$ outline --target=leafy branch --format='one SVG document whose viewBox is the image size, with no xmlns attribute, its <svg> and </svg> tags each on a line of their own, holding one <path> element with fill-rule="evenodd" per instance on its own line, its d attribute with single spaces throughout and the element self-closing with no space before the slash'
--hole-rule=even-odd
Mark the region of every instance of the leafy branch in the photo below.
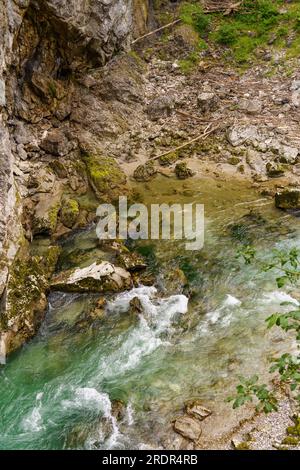
<svg viewBox="0 0 300 470">
<path fill-rule="evenodd" d="M 249 379 L 239 377 L 240 383 L 236 388 L 236 395 L 227 399 L 228 402 L 233 402 L 233 409 L 237 408 L 254 399 L 258 401 L 257 409 L 262 410 L 266 413 L 277 410 L 277 401 L 271 390 L 264 384 L 258 384 L 259 377 L 256 375 Z M 289 283 L 295 285 L 299 281 L 300 271 L 300 254 L 298 248 L 293 248 L 288 251 L 273 250 L 273 258 L 271 263 L 262 265 L 262 271 L 266 272 L 274 269 L 280 272 L 280 276 L 276 280 L 278 288 L 282 288 Z M 289 353 L 284 353 L 283 355 L 272 360 L 272 365 L 269 371 L 271 374 L 278 373 L 282 384 L 288 384 L 295 399 L 300 403 L 300 355 L 292 355 Z M 287 313 L 275 313 L 266 319 L 268 328 L 279 327 L 284 331 L 294 333 L 299 349 L 300 335 L 300 309 L 295 309 Z M 245 246 L 237 254 L 237 258 L 242 257 L 246 265 L 251 264 L 254 259 L 256 254 L 255 249 L 251 246 Z"/>
</svg>

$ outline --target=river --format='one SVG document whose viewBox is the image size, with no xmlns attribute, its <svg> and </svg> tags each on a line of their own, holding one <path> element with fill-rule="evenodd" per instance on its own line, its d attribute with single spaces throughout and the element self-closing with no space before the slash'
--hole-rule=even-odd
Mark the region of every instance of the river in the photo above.
<svg viewBox="0 0 300 470">
<path fill-rule="evenodd" d="M 206 228 L 204 249 L 198 252 L 186 251 L 182 241 L 140 242 L 136 248 L 146 255 L 157 280 L 156 286 L 144 286 L 109 298 L 104 321 L 85 328 L 75 328 L 75 324 L 94 297 L 90 295 L 51 293 L 46 318 L 36 338 L 8 359 L 8 363 L 0 369 L 0 449 L 128 449 L 169 447 L 175 436 L 171 428 L 171 421 L 180 411 L 185 401 L 192 398 L 199 398 L 217 414 L 223 414 L 229 427 L 235 413 L 224 401 L 234 388 L 238 375 L 260 374 L 265 377 L 269 366 L 268 358 L 280 352 L 287 342 L 278 332 L 266 332 L 265 317 L 278 310 L 281 302 L 288 301 L 298 304 L 291 287 L 278 291 L 272 272 L 262 272 L 257 262 L 248 266 L 235 256 L 242 243 L 252 243 L 263 260 L 269 260 L 273 248 L 300 247 L 300 220 L 274 208 L 272 199 L 262 196 L 243 181 L 223 182 L 210 179 L 180 182 L 160 176 L 153 183 L 136 187 L 146 202 L 197 202 L 205 204 Z M 94 228 L 71 237 L 64 245 L 64 257 L 60 266 L 66 267 L 75 252 L 85 253 L 84 264 L 101 256 Z M 181 268 L 190 283 L 188 289 L 179 294 L 170 294 L 164 286 L 164 273 Z M 136 296 L 140 298 L 145 313 L 138 318 L 127 314 L 129 300 Z M 118 421 L 112 411 L 116 400 L 124 402 L 122 419 Z"/>
</svg>

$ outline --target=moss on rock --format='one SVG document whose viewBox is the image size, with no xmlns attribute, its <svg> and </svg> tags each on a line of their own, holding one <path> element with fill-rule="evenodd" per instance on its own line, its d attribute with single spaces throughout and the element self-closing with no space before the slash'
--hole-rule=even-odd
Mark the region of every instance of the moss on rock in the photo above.
<svg viewBox="0 0 300 470">
<path fill-rule="evenodd" d="M 98 199 L 110 201 L 117 200 L 118 196 L 124 194 L 124 192 L 126 181 L 126 177 L 113 157 L 104 156 L 99 154 L 95 155 L 96 154 L 84 153 L 83 158 L 85 163 L 90 184 Z"/>
<path fill-rule="evenodd" d="M 296 209 L 296 210 L 300 209 L 300 190 L 298 189 L 287 189 L 279 193 L 276 193 L 275 198 L 275 204 L 277 208 L 284 209 Z"/>
<path fill-rule="evenodd" d="M 60 251 L 60 248 L 56 246 L 50 246 L 44 256 L 30 256 L 21 252 L 15 260 L 9 275 L 4 305 L 1 317 L 0 328 L 0 333 L 5 334 L 6 339 L 5 344 L 6 354 L 13 352 L 34 336 L 43 319 L 47 304 L 46 294 L 49 287 L 49 278 L 53 275 Z"/>
<path fill-rule="evenodd" d="M 75 224 L 78 218 L 80 210 L 79 203 L 74 199 L 68 199 L 64 201 L 63 202 L 63 203 L 60 215 L 60 219 L 61 221 L 66 227 L 71 229 Z"/>
</svg>

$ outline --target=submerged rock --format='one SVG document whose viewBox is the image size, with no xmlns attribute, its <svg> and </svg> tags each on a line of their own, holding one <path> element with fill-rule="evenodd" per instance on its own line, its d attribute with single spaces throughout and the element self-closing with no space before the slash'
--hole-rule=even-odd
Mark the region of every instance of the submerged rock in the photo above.
<svg viewBox="0 0 300 470">
<path fill-rule="evenodd" d="M 275 205 L 277 208 L 284 209 L 294 209 L 299 210 L 300 208 L 300 189 L 287 189 L 282 192 L 280 192 L 276 193 L 275 198 Z"/>
<path fill-rule="evenodd" d="M 175 432 L 176 432 L 185 438 L 195 442 L 198 441 L 202 433 L 202 429 L 200 421 L 191 416 L 187 415 L 183 415 L 175 420 L 173 423 L 173 427 Z"/>
<path fill-rule="evenodd" d="M 116 292 L 128 289 L 132 286 L 132 281 L 130 273 L 121 267 L 116 267 L 112 264 L 108 262 L 100 262 L 99 264 L 95 263 L 85 268 L 69 270 L 58 274 L 52 278 L 51 284 L 51 288 L 55 290 L 67 292 Z"/>
<path fill-rule="evenodd" d="M 194 400 L 196 401 L 188 402 L 186 405 L 186 412 L 190 415 L 202 421 L 203 420 L 212 414 L 212 411 L 204 407 L 199 400 Z"/>
</svg>

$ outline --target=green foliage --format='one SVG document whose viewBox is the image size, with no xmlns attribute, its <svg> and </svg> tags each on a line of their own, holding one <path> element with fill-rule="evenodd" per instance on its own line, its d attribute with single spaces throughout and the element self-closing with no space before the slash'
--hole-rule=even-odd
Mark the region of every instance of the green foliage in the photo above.
<svg viewBox="0 0 300 470">
<path fill-rule="evenodd" d="M 262 268 L 264 272 L 274 269 L 280 272 L 280 276 L 276 278 L 277 285 L 280 289 L 288 283 L 295 284 L 299 281 L 300 269 L 300 255 L 298 249 L 294 248 L 287 251 L 273 250 L 273 260 Z M 236 387 L 237 395 L 233 397 L 229 397 L 228 402 L 233 401 L 233 409 L 243 405 L 248 401 L 252 401 L 254 396 L 260 402 L 260 409 L 266 412 L 276 410 L 276 400 L 272 394 L 265 385 L 257 385 L 258 377 L 255 376 L 249 379 L 240 378 L 240 384 Z M 289 353 L 284 353 L 278 358 L 274 358 L 270 370 L 271 374 L 278 373 L 282 383 L 289 385 L 291 391 L 295 399 L 300 403 L 300 355 L 292 355 Z M 295 334 L 295 338 L 298 343 L 300 342 L 300 309 L 295 309 L 287 313 L 276 313 L 268 317 L 266 320 L 268 328 L 278 327 L 287 332 Z M 255 251 L 250 245 L 238 251 L 237 257 L 243 257 L 245 264 L 250 264 L 255 258 Z"/>
<path fill-rule="evenodd" d="M 276 250 L 273 251 L 274 254 L 272 262 L 266 265 L 263 269 L 265 272 L 270 270 L 275 269 L 280 272 L 280 276 L 276 278 L 277 286 L 280 288 L 285 286 L 288 282 L 292 284 L 296 284 L 299 279 L 300 274 L 299 255 L 300 257 L 299 249 L 294 248 L 287 252 Z"/>
<path fill-rule="evenodd" d="M 193 27 L 195 31 L 202 35 L 207 31 L 210 25 L 210 20 L 209 16 L 204 14 L 202 7 L 198 4 L 184 3 L 181 8 L 180 13 L 180 18 L 184 23 Z"/>
<path fill-rule="evenodd" d="M 237 41 L 238 37 L 238 33 L 234 25 L 235 24 L 222 24 L 217 31 L 216 36 L 216 42 L 224 45 L 229 46 L 233 44 Z"/>
<path fill-rule="evenodd" d="M 277 410 L 277 401 L 272 392 L 268 390 L 267 386 L 264 384 L 258 384 L 259 377 L 256 374 L 249 379 L 243 377 L 239 377 L 240 383 L 236 388 L 237 395 L 227 398 L 227 402 L 233 402 L 233 410 L 247 403 L 248 402 L 252 402 L 254 398 L 257 400 L 257 407 L 256 407 L 258 411 L 262 410 L 266 413 L 272 412 Z"/>
<path fill-rule="evenodd" d="M 256 252 L 255 248 L 249 245 L 246 246 L 238 250 L 236 258 L 240 258 L 241 256 L 244 260 L 246 265 L 247 264 L 252 264 L 250 263 L 254 260 L 256 253 Z"/>
</svg>

